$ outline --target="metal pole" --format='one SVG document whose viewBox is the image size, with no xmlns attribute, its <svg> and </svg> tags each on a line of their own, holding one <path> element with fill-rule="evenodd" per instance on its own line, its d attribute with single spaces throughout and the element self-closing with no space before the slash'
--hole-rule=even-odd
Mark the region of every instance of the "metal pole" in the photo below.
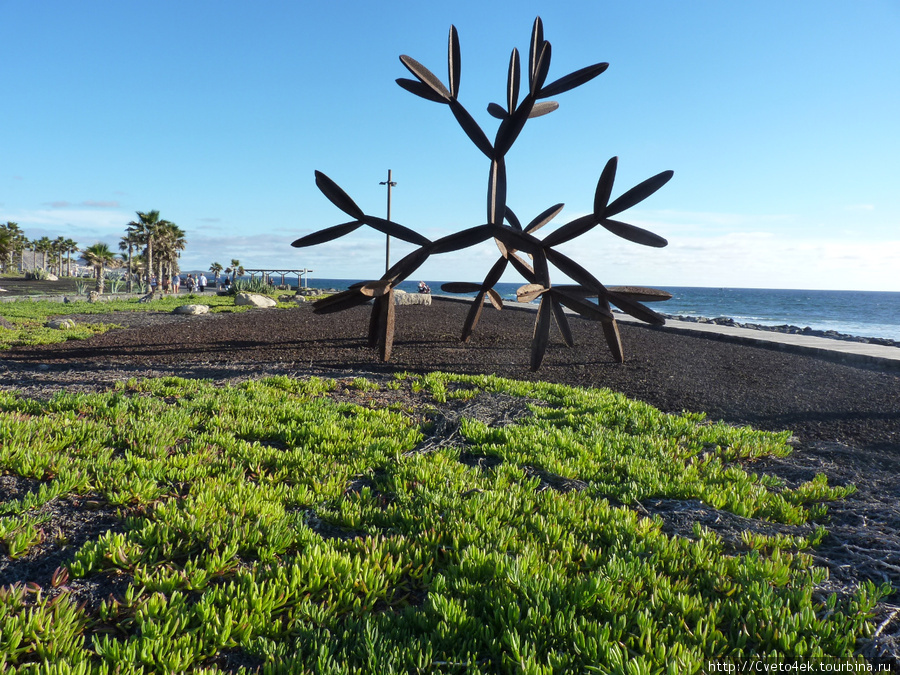
<svg viewBox="0 0 900 675">
<path fill-rule="evenodd" d="M 380 182 L 380 185 L 387 185 L 387 220 L 391 221 L 391 188 L 397 185 L 397 183 L 392 181 L 392 172 L 389 168 L 388 173 L 388 177 L 387 181 Z M 390 236 L 386 234 L 386 252 L 385 273 L 387 273 L 390 268 Z"/>
</svg>

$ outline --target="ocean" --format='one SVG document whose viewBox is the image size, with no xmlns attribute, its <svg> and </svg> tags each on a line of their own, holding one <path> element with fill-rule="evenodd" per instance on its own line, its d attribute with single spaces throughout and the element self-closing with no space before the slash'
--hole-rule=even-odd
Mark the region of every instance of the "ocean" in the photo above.
<svg viewBox="0 0 900 675">
<path fill-rule="evenodd" d="M 713 288 L 699 287 L 659 287 L 673 294 L 672 300 L 650 305 L 653 309 L 671 316 L 705 317 L 710 318 L 729 317 L 740 323 L 752 323 L 771 326 L 790 325 L 817 330 L 831 330 L 855 336 L 885 338 L 900 341 L 900 292 L 840 291 L 777 289 Z M 322 279 L 310 278 L 308 283 L 311 287 L 344 289 L 356 281 L 345 279 Z M 514 300 L 516 289 L 523 283 L 498 283 L 496 289 L 505 299 Z M 418 279 L 402 282 L 400 288 L 409 292 L 416 292 Z M 425 280 L 435 294 L 439 294 L 441 282 Z"/>
</svg>

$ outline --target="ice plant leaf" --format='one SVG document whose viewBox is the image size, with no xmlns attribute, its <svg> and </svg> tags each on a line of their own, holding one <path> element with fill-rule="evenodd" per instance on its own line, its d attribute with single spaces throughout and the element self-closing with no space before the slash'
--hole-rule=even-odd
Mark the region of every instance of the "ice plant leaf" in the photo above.
<svg viewBox="0 0 900 675">
<path fill-rule="evenodd" d="M 333 204 L 356 220 L 364 220 L 365 214 L 348 195 L 332 180 L 326 175 L 319 171 L 315 171 L 316 185 L 320 190 Z"/>
</svg>

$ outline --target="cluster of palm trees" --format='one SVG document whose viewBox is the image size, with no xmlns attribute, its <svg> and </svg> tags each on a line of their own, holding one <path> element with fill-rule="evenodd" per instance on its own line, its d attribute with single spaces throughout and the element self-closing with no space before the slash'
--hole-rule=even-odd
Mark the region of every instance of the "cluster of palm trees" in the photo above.
<svg viewBox="0 0 900 675">
<path fill-rule="evenodd" d="M 178 260 L 186 245 L 185 232 L 174 223 L 160 218 L 158 209 L 146 212 L 137 212 L 138 219 L 129 223 L 126 229 L 126 234 L 119 242 L 120 251 L 127 252 L 125 259 L 127 265 L 129 290 L 132 290 L 135 268 L 137 268 L 140 278 L 149 283 L 151 275 L 156 274 L 157 279 L 161 281 L 170 277 L 179 271 Z"/>
<path fill-rule="evenodd" d="M 104 269 L 127 266 L 128 292 L 134 291 L 134 281 L 139 280 L 149 285 L 153 274 L 161 281 L 179 272 L 178 260 L 186 245 L 185 232 L 174 223 L 160 218 L 159 210 L 137 212 L 137 219 L 126 225 L 126 233 L 119 243 L 119 248 L 123 253 L 120 260 L 108 244 L 102 242 L 80 249 L 76 241 L 62 237 L 52 239 L 45 237 L 31 241 L 23 233 L 16 222 L 8 222 L 0 227 L 0 258 L 5 264 L 5 271 L 17 270 L 30 262 L 32 269 L 40 268 L 54 273 L 71 275 L 71 255 L 79 252 L 83 261 L 94 269 L 98 292 L 102 292 Z M 65 269 L 62 256 L 67 256 Z M 30 252 L 31 260 L 26 257 Z"/>
<path fill-rule="evenodd" d="M 72 254 L 79 252 L 78 243 L 72 239 L 60 236 L 53 240 L 46 236 L 33 240 L 29 240 L 22 231 L 17 223 L 8 220 L 5 224 L 0 224 L 0 257 L 4 262 L 5 271 L 17 270 L 20 266 L 24 267 L 26 258 L 26 251 L 30 252 L 32 269 L 41 268 L 58 275 L 71 275 Z"/>
</svg>

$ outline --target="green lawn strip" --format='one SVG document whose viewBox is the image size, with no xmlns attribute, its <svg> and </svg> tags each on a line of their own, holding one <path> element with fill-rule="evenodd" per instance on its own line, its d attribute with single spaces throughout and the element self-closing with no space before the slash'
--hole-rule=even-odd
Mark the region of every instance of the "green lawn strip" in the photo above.
<svg viewBox="0 0 900 675">
<path fill-rule="evenodd" d="M 84 544 L 67 564 L 71 585 L 116 575 L 129 581 L 126 592 L 93 608 L 79 608 L 70 597 L 17 586 L 0 590 L 0 672 L 168 672 L 231 669 L 230 663 L 282 673 L 411 672 L 701 672 L 708 659 L 751 656 L 853 658 L 857 640 L 869 634 L 872 607 L 891 589 L 867 584 L 853 597 L 823 596 L 815 590 L 828 573 L 814 565 L 808 550 L 822 538 L 825 502 L 845 496 L 851 489 L 830 487 L 822 476 L 793 490 L 741 468 L 753 458 L 788 454 L 787 436 L 707 423 L 700 415 L 670 416 L 609 391 L 438 373 L 423 377 L 400 375 L 385 390 L 404 390 L 416 407 L 382 409 L 332 400 L 333 381 L 279 377 L 231 386 L 173 378 L 127 382 L 108 394 L 59 395 L 44 403 L 0 392 L 0 472 L 38 481 L 41 486 L 16 501 L 0 503 L 0 546 L 16 560 L 42 541 L 39 506 L 69 495 L 93 495 L 121 513 L 125 531 L 107 532 Z M 643 517 L 634 507 L 647 498 L 690 499 L 749 518 L 809 527 L 810 537 L 748 535 L 737 549 L 697 524 L 691 537 L 665 534 L 660 517 Z M 465 446 L 419 446 L 430 424 L 422 410 L 488 392 L 525 398 L 532 415 L 499 429 L 464 417 L 459 428 Z M 361 379 L 351 384 L 362 396 L 378 387 Z M 557 477 L 582 489 L 546 489 Z M 491 460 L 480 465 L 462 460 L 476 456 Z"/>
<path fill-rule="evenodd" d="M 96 324 L 76 323 L 75 328 L 61 330 L 44 327 L 47 321 L 56 317 L 83 314 L 107 314 L 119 311 L 139 312 L 144 311 L 170 313 L 178 306 L 189 304 L 201 304 L 209 306 L 212 313 L 229 313 L 245 311 L 252 308 L 248 306 L 235 306 L 233 296 L 219 296 L 214 294 L 165 296 L 151 302 L 142 303 L 137 299 L 114 300 L 92 303 L 81 301 L 66 303 L 44 300 L 8 302 L 0 303 L 0 316 L 9 320 L 13 328 L 0 328 L 0 351 L 16 346 L 45 344 L 84 339 L 111 329 L 122 327 L 115 324 Z M 294 307 L 292 303 L 278 303 L 281 308 Z"/>
</svg>

